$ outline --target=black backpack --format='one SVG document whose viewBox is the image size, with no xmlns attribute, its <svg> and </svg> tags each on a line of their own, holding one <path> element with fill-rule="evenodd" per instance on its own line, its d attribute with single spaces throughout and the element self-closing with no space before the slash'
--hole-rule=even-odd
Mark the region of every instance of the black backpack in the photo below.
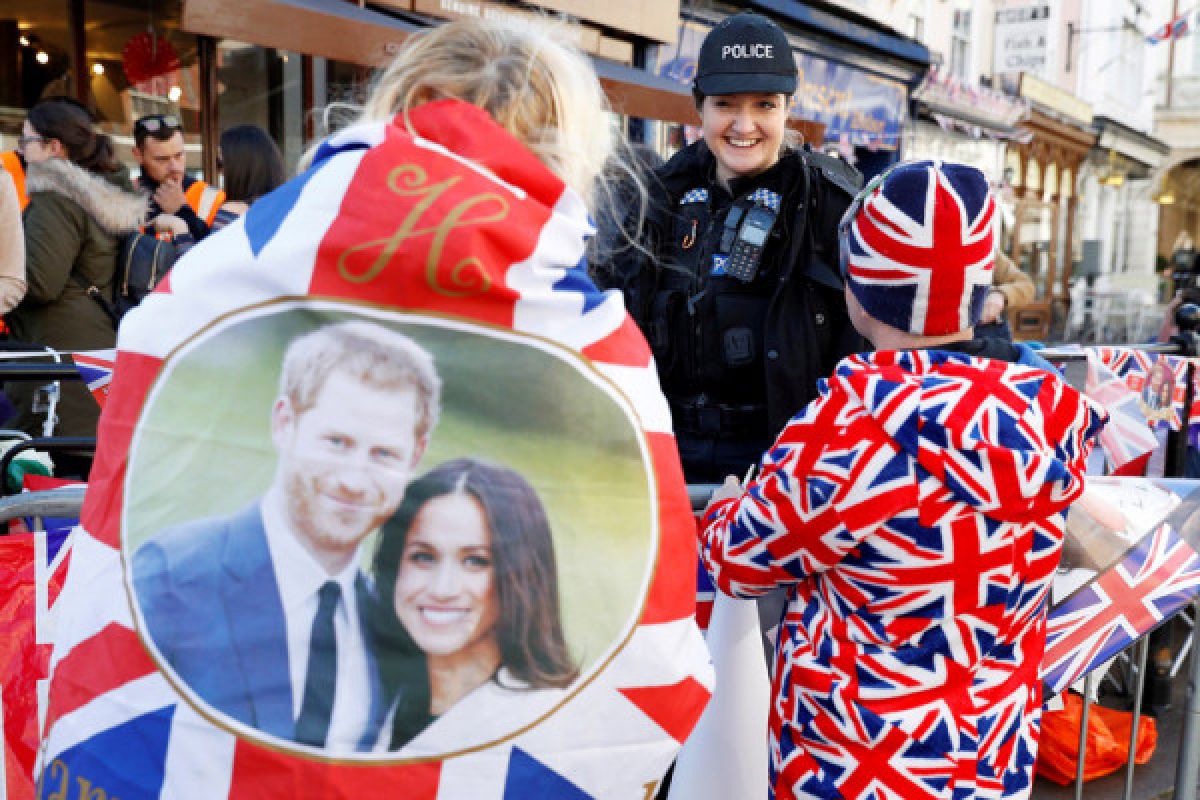
<svg viewBox="0 0 1200 800">
<path fill-rule="evenodd" d="M 103 292 L 95 286 L 85 286 L 87 294 L 103 308 L 116 327 L 126 313 L 141 302 L 167 274 L 181 254 L 178 247 L 172 238 L 160 238 L 151 230 L 140 230 L 126 236 L 120 243 L 110 297 L 105 297 Z"/>
<path fill-rule="evenodd" d="M 157 285 L 172 267 L 181 254 L 172 238 L 160 238 L 153 232 L 140 231 L 129 235 L 122 242 L 118 257 L 117 269 L 114 276 L 112 303 L 120 317 L 142 301 Z"/>
</svg>

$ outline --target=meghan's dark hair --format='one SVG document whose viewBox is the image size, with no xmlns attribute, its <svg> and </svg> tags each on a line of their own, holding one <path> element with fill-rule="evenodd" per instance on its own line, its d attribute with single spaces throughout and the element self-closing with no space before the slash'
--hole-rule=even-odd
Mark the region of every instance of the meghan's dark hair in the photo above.
<svg viewBox="0 0 1200 800">
<path fill-rule="evenodd" d="M 408 534 L 417 515 L 431 499 L 462 492 L 478 501 L 490 530 L 494 584 L 500 604 L 495 633 L 503 667 L 530 688 L 565 687 L 575 679 L 579 670 L 571 658 L 562 629 L 556 562 L 548 520 L 535 490 L 519 473 L 509 468 L 470 459 L 457 459 L 441 465 L 411 483 L 397 512 L 384 524 L 373 562 L 377 599 L 370 611 L 373 632 L 379 644 L 379 664 L 387 689 L 398 694 L 400 704 L 396 717 L 398 725 L 406 711 L 423 726 L 429 719 L 429 687 L 425 660 L 396 615 L 394 605 L 395 586 Z M 392 746 L 405 742 L 420 729 L 405 737 L 396 727 Z"/>
<path fill-rule="evenodd" d="M 111 138 L 95 129 L 93 116 L 83 105 L 69 98 L 54 97 L 39 101 L 28 112 L 27 119 L 32 128 L 41 136 L 59 141 L 65 150 L 69 160 L 85 169 L 98 173 L 111 173 L 123 169 L 115 156 L 115 150 Z"/>
<path fill-rule="evenodd" d="M 281 153 L 275 142 L 259 126 L 248 124 L 231 127 L 221 134 L 219 143 L 224 179 L 224 189 L 228 200 L 251 203 L 275 189 L 285 181 L 285 170 Z"/>
</svg>

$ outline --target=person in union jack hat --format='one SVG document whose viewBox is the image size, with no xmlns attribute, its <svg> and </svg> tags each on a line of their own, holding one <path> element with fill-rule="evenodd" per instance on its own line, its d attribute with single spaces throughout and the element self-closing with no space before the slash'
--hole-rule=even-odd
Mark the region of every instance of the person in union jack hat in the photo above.
<svg viewBox="0 0 1200 800">
<path fill-rule="evenodd" d="M 907 800 L 1029 797 L 1043 695 L 1039 667 L 1045 642 L 1046 598 L 1063 542 L 1065 509 L 1081 494 L 1086 459 L 1105 414 L 1065 382 L 1026 346 L 972 338 L 991 280 L 995 205 L 984 175 L 970 165 L 924 161 L 901 164 L 867 186 L 853 201 L 839 227 L 846 302 L 855 328 L 879 349 L 842 359 L 813 402 L 793 417 L 760 464 L 758 477 L 743 488 L 731 477 L 708 506 L 701 540 L 702 561 L 721 592 L 751 598 L 784 586 L 789 601 L 779 628 L 770 733 L 773 797 L 778 799 L 900 797 Z"/>
</svg>

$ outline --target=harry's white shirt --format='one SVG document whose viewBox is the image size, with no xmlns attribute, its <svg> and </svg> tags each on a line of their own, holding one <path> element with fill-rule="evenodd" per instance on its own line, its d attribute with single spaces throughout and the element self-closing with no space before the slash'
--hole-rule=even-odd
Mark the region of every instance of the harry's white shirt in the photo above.
<svg viewBox="0 0 1200 800">
<path fill-rule="evenodd" d="M 289 671 L 291 681 L 293 719 L 299 718 L 306 679 L 312 626 L 318 606 L 318 592 L 327 580 L 335 580 L 339 585 L 342 593 L 333 619 L 337 646 L 337 678 L 330 726 L 326 740 L 326 750 L 351 752 L 356 749 L 366 729 L 371 707 L 369 664 L 359 611 L 355 582 L 359 573 L 357 556 L 340 574 L 330 576 L 296 538 L 287 518 L 285 502 L 280 490 L 272 488 L 262 500 L 262 514 L 268 547 L 286 622 Z M 245 613 L 254 613 L 256 609 L 245 609 Z"/>
</svg>

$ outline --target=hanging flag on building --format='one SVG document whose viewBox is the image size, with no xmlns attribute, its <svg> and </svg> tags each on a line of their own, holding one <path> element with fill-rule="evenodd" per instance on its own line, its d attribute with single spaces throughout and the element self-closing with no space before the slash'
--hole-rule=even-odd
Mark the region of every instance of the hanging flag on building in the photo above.
<svg viewBox="0 0 1200 800">
<path fill-rule="evenodd" d="M 1191 32 L 1192 17 L 1195 12 L 1190 10 L 1179 15 L 1155 30 L 1145 37 L 1145 41 L 1151 45 L 1170 40 L 1181 38 Z"/>
</svg>

